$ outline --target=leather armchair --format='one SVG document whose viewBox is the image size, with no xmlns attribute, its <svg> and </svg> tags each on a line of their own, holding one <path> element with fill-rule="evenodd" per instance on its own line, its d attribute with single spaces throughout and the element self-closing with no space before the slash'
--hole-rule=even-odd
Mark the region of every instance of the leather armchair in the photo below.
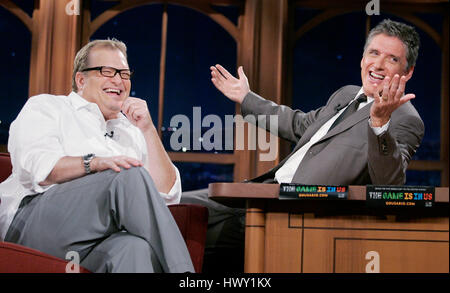
<svg viewBox="0 0 450 293">
<path fill-rule="evenodd" d="M 0 242 L 0 273 L 64 273 L 69 260 L 64 260 L 24 246 L 7 242 Z M 208 216 L 208 211 L 206 207 L 190 204 L 179 204 L 175 205 L 170 205 L 169 208 L 173 216 L 186 243 L 196 272 L 201 272 L 203 261 L 205 245 Z M 0 182 L 8 178 L 12 171 L 12 167 L 9 154 L 5 153 L 0 153 Z M 85 273 L 90 272 L 84 268 L 80 267 L 80 272 Z"/>
</svg>

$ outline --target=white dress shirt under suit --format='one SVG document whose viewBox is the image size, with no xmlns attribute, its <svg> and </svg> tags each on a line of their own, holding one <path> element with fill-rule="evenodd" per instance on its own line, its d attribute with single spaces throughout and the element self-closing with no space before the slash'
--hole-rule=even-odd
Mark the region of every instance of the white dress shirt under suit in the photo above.
<svg viewBox="0 0 450 293">
<path fill-rule="evenodd" d="M 317 142 L 326 135 L 334 121 L 344 112 L 347 107 L 363 93 L 363 89 L 362 87 L 355 97 L 347 106 L 343 108 L 338 112 L 330 119 L 325 123 L 322 126 L 311 138 L 309 142 L 296 151 L 284 164 L 275 174 L 275 180 L 279 183 L 291 183 L 296 170 L 311 146 Z M 389 125 L 389 122 L 381 127 L 371 127 L 376 135 L 379 135 L 385 131 L 386 131 Z M 361 109 L 373 101 L 373 97 L 367 97 L 367 101 L 360 103 L 357 110 Z"/>
</svg>

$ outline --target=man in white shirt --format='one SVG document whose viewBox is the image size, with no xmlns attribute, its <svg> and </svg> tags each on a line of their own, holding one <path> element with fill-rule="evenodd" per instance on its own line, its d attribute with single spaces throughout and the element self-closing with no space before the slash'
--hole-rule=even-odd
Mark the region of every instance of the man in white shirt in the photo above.
<svg viewBox="0 0 450 293">
<path fill-rule="evenodd" d="M 132 73 L 128 66 L 125 43 L 115 40 L 97 40 L 89 43 L 80 50 L 75 58 L 72 85 L 74 91 L 67 96 L 39 95 L 29 99 L 11 126 L 8 145 L 14 172 L 0 187 L 1 200 L 0 211 L 1 236 L 7 241 L 18 243 L 63 258 L 70 250 L 79 253 L 82 266 L 96 272 L 193 272 L 193 266 L 185 243 L 169 210 L 166 205 L 180 202 L 181 184 L 179 172 L 170 160 L 159 138 L 145 101 L 137 98 L 129 97 Z"/>
</svg>

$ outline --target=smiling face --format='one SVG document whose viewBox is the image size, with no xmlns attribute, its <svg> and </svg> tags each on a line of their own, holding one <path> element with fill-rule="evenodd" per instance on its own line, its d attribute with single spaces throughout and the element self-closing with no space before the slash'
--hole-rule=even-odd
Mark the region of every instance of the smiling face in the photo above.
<svg viewBox="0 0 450 293">
<path fill-rule="evenodd" d="M 382 84 L 385 77 L 388 76 L 392 80 L 395 74 L 399 74 L 400 78 L 403 74 L 406 78 L 406 81 L 410 79 L 413 73 L 414 67 L 406 70 L 407 65 L 406 54 L 406 48 L 402 41 L 395 37 L 388 36 L 384 34 L 379 34 L 374 36 L 368 45 L 363 55 L 361 62 L 361 75 L 364 92 L 368 96 L 373 97 L 376 91 L 380 92 L 382 89 Z"/>
<path fill-rule="evenodd" d="M 123 103 L 128 97 L 130 92 L 131 84 L 131 80 L 123 80 L 118 73 L 113 77 L 106 77 L 101 74 L 99 70 L 92 70 L 94 71 L 77 72 L 76 77 L 76 81 L 78 89 L 78 94 L 88 101 L 97 104 L 106 120 L 117 118 L 117 114 L 120 112 Z M 120 50 L 103 47 L 91 48 L 88 60 L 89 68 L 93 67 L 106 66 L 112 67 L 118 69 L 129 69 L 128 64 L 125 56 Z"/>
</svg>

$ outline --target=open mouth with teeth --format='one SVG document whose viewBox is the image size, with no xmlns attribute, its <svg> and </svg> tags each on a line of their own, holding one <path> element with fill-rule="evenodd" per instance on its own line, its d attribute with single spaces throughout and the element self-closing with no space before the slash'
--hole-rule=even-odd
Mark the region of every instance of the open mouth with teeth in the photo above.
<svg viewBox="0 0 450 293">
<path fill-rule="evenodd" d="M 111 96 L 120 96 L 122 92 L 121 90 L 117 89 L 110 88 L 106 88 L 105 90 L 104 88 L 104 92 Z"/>
<path fill-rule="evenodd" d="M 385 76 L 380 74 L 378 74 L 372 71 L 369 71 L 369 75 L 370 79 L 376 82 L 384 80 Z"/>
</svg>

